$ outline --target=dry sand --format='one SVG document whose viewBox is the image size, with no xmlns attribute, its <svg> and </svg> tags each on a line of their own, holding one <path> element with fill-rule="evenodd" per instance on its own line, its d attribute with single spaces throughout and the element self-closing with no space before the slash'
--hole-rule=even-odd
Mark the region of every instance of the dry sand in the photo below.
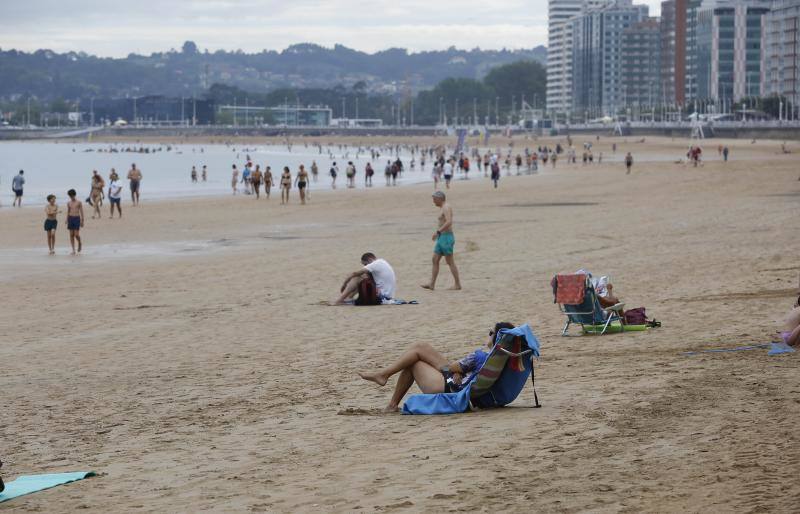
<svg viewBox="0 0 800 514">
<path fill-rule="evenodd" d="M 796 511 L 799 504 L 800 353 L 769 358 L 765 350 L 684 356 L 683 351 L 769 342 L 798 291 L 798 155 L 778 155 L 779 142 L 731 141 L 733 162 L 720 163 L 712 140 L 705 146 L 709 162 L 697 169 L 671 163 L 637 164 L 629 177 L 621 165 L 566 166 L 534 176 L 504 177 L 496 191 L 487 179 L 456 181 L 449 194 L 456 216 L 457 257 L 465 290 L 424 292 L 418 285 L 428 279 L 435 216 L 428 185 L 314 194 L 310 205 L 281 207 L 275 195 L 270 201 L 242 197 L 126 205 L 123 220 L 86 220 L 84 256 L 69 258 L 63 220 L 57 238 L 59 256 L 48 258 L 40 209 L 0 209 L 1 381 L 0 449 L 6 480 L 20 474 L 92 469 L 102 476 L 0 504 L 0 511 L 93 512 L 314 511 Z M 446 417 L 381 415 L 395 380 L 383 389 L 359 379 L 355 371 L 384 365 L 414 341 L 428 341 L 454 359 L 474 349 L 493 321 L 529 322 L 542 341 L 543 358 L 537 366 L 537 389 L 543 408 L 533 410 L 530 386 L 510 408 Z M 562 317 L 553 303 L 548 282 L 553 274 L 583 267 L 611 277 L 628 307 L 645 306 L 664 326 L 645 333 L 561 338 Z M 390 260 L 399 276 L 399 296 L 421 305 L 365 308 L 322 306 L 367 249 Z M 651 138 L 642 146 L 619 139 L 618 153 L 680 152 L 687 142 Z M 445 267 L 441 287 L 451 284 Z"/>
</svg>

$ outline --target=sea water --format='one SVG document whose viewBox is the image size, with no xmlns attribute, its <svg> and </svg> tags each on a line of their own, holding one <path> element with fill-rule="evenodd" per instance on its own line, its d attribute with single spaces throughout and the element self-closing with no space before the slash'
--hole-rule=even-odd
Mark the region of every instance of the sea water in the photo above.
<svg viewBox="0 0 800 514">
<path fill-rule="evenodd" d="M 13 177 L 22 169 L 25 173 L 23 205 L 45 205 L 47 194 L 55 194 L 62 203 L 69 189 L 75 188 L 81 201 L 90 195 L 92 171 L 97 170 L 108 184 L 110 171 L 113 167 L 123 182 L 123 202 L 130 199 L 127 174 L 133 163 L 143 174 L 140 191 L 142 201 L 188 197 L 231 195 L 232 164 L 239 168 L 239 181 L 248 155 L 253 165 L 270 166 L 273 177 L 273 193 L 279 194 L 277 187 L 283 167 L 288 166 L 293 176 L 292 195 L 297 194 L 294 182 L 300 164 L 304 165 L 310 176 L 312 161 L 316 161 L 319 169 L 319 180 L 308 185 L 311 191 L 331 189 L 330 168 L 335 160 L 338 166 L 337 189 L 347 188 L 346 169 L 349 160 L 356 166 L 356 188 L 364 189 L 365 165 L 370 161 L 375 171 L 373 178 L 374 187 L 385 187 L 384 169 L 388 160 L 394 161 L 398 156 L 395 152 L 381 149 L 379 158 L 373 161 L 369 151 L 362 151 L 358 156 L 356 147 L 323 146 L 321 155 L 317 146 L 293 145 L 291 152 L 286 146 L 203 144 L 72 143 L 68 142 L 1 142 L 0 147 L 0 206 L 8 207 L 14 199 L 11 187 Z M 416 170 L 410 170 L 411 152 L 402 149 L 399 154 L 404 166 L 404 173 L 398 179 L 398 184 L 410 184 L 431 181 L 431 159 L 426 157 L 426 170 L 421 170 L 418 152 L 416 156 Z M 124 148 L 150 148 L 150 153 L 125 152 Z M 198 183 L 191 182 L 191 166 L 197 169 Z M 207 167 L 207 182 L 202 182 L 202 165 Z M 244 189 L 241 183 L 237 186 L 241 195 Z M 334 154 L 332 160 L 328 154 L 329 150 Z"/>
</svg>

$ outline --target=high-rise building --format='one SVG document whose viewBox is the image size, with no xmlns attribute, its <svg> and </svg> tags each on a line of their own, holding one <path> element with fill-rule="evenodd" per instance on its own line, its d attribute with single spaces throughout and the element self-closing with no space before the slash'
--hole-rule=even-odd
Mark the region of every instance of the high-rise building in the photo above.
<svg viewBox="0 0 800 514">
<path fill-rule="evenodd" d="M 622 35 L 622 58 L 621 105 L 628 107 L 651 107 L 664 103 L 660 81 L 661 72 L 660 65 L 660 55 L 661 37 L 659 20 L 655 18 L 646 18 L 623 30 Z"/>
<path fill-rule="evenodd" d="M 683 105 L 685 101 L 686 44 L 687 0 L 667 0 L 661 3 L 660 33 L 661 37 L 660 48 L 660 86 L 665 105 Z"/>
<path fill-rule="evenodd" d="M 690 39 L 692 67 L 687 66 L 687 85 L 692 85 L 688 92 L 692 101 L 713 101 L 723 104 L 739 100 L 745 97 L 761 95 L 764 89 L 765 71 L 765 34 L 766 16 L 770 9 L 771 0 L 705 0 L 693 9 L 694 0 L 690 0 L 689 11 L 694 11 L 690 18 L 694 25 L 688 30 L 695 33 Z"/>
<path fill-rule="evenodd" d="M 697 85 L 696 81 L 697 75 L 697 60 L 698 56 L 697 45 L 697 12 L 704 0 L 687 0 L 686 19 L 686 47 L 685 70 L 684 87 L 686 100 L 697 98 Z"/>
<path fill-rule="evenodd" d="M 548 111 L 560 113 L 572 111 L 572 45 L 573 37 L 569 20 L 591 8 L 606 4 L 611 0 L 549 0 L 548 9 L 548 38 L 546 107 Z"/>
<path fill-rule="evenodd" d="M 649 8 L 645 5 L 634 5 L 631 0 L 617 0 L 602 7 L 591 9 L 571 20 L 573 38 L 572 47 L 572 99 L 573 109 L 579 112 L 589 112 L 593 116 L 601 114 L 615 115 L 624 105 L 623 70 L 623 35 L 626 30 L 647 17 Z"/>
<path fill-rule="evenodd" d="M 775 0 L 766 22 L 766 42 L 765 49 L 766 61 L 765 78 L 763 91 L 765 95 L 780 95 L 786 97 L 791 103 L 794 110 L 800 101 L 800 27 L 800 0 Z"/>
</svg>

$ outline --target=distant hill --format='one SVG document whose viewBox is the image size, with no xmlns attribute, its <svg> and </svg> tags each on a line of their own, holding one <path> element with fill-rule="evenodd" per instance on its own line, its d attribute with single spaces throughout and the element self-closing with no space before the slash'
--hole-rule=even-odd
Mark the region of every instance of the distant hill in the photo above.
<svg viewBox="0 0 800 514">
<path fill-rule="evenodd" d="M 239 51 L 200 52 L 193 42 L 187 41 L 180 51 L 154 53 L 148 56 L 131 54 L 125 58 L 101 58 L 81 52 L 58 53 L 48 50 L 27 53 L 14 50 L 0 50 L 0 99 L 13 99 L 19 95 L 33 95 L 43 99 L 101 97 L 125 97 L 157 94 L 171 96 L 201 96 L 213 83 L 231 85 L 246 91 L 265 92 L 281 88 L 330 88 L 336 85 L 351 87 L 356 84 L 367 92 L 388 94 L 412 92 L 431 88 L 447 77 L 482 79 L 492 67 L 522 60 L 534 60 L 544 64 L 546 57 L 546 48 L 542 46 L 523 50 L 459 50 L 452 47 L 446 50 L 411 53 L 404 49 L 393 48 L 372 54 L 358 51 L 339 45 L 329 49 L 312 43 L 293 45 L 280 52 L 271 51 L 249 54 Z"/>
</svg>

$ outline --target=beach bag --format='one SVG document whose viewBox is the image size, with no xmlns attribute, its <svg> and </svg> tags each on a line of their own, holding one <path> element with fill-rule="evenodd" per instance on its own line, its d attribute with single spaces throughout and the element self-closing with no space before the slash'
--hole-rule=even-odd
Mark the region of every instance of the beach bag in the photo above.
<svg viewBox="0 0 800 514">
<path fill-rule="evenodd" d="M 361 306 L 374 305 L 379 305 L 380 301 L 378 297 L 377 288 L 376 284 L 371 274 L 368 273 L 366 278 L 361 281 L 358 286 L 358 296 L 355 301 L 355 305 Z"/>
<path fill-rule="evenodd" d="M 625 322 L 628 325 L 643 325 L 647 324 L 646 310 L 644 307 L 634 308 L 635 309 L 626 310 L 624 314 Z"/>
</svg>

